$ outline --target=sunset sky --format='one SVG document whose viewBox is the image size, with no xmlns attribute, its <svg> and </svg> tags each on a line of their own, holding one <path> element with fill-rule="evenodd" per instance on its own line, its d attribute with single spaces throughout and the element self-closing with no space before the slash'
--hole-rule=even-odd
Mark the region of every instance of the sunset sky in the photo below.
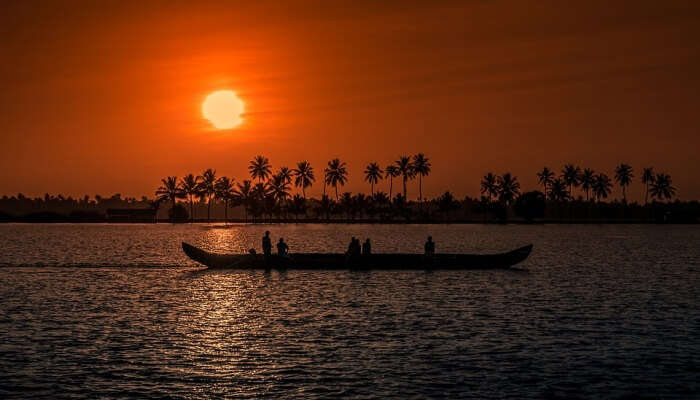
<svg viewBox="0 0 700 400">
<path fill-rule="evenodd" d="M 370 190 L 360 174 L 368 162 L 377 161 L 383 166 L 402 155 L 423 152 L 432 160 L 433 172 L 424 182 L 424 192 L 431 197 L 448 190 L 459 196 L 478 195 L 480 177 L 487 172 L 516 174 L 526 191 L 538 188 L 535 173 L 545 165 L 558 171 L 567 161 L 613 175 L 613 167 L 623 161 L 635 167 L 635 182 L 629 191 L 634 199 L 642 198 L 641 168 L 648 165 L 672 175 L 679 199 L 700 199 L 700 1 L 473 1 L 351 1 L 345 2 L 213 1 L 7 1 L 0 3 L 0 194 L 40 195 L 49 193 L 152 196 L 162 176 L 202 172 L 208 166 L 239 181 L 247 178 L 247 164 L 257 153 L 269 157 L 275 169 L 308 159 L 319 177 L 327 161 L 338 156 L 349 164 L 350 180 L 344 190 Z M 245 104 L 244 122 L 235 129 L 217 130 L 201 115 L 205 96 L 217 90 L 234 90 Z M 309 193 L 317 196 L 323 188 L 319 181 Z M 409 197 L 417 197 L 417 186 L 410 187 Z"/>
</svg>

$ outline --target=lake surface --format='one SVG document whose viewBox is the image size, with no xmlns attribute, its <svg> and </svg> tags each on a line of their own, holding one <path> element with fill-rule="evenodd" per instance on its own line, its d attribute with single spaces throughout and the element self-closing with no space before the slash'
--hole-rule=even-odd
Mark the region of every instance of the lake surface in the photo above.
<svg viewBox="0 0 700 400">
<path fill-rule="evenodd" d="M 700 226 L 595 225 L 258 225 L 42 225 L 0 224 L 0 398 L 39 397 L 195 398 L 210 397 L 272 398 L 641 398 L 699 398 L 700 389 Z M 257 246 L 265 228 L 289 242 L 292 251 L 344 251 L 350 236 L 372 237 L 375 252 L 419 252 L 428 233 L 436 239 L 438 252 L 499 252 L 534 243 L 533 255 L 513 271 L 373 271 L 290 271 L 286 272 L 206 271 L 183 255 L 179 243 L 184 240 L 215 251 L 241 252 Z"/>
</svg>

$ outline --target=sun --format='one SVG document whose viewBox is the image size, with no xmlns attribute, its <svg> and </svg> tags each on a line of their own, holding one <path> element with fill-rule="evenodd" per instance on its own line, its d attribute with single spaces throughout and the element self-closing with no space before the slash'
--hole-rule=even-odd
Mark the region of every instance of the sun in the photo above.
<svg viewBox="0 0 700 400">
<path fill-rule="evenodd" d="M 216 129 L 231 129 L 240 125 L 244 121 L 241 117 L 245 108 L 244 102 L 238 97 L 236 93 L 230 90 L 219 90 L 208 95 L 202 104 L 202 113 L 205 118 L 209 120 Z"/>
</svg>

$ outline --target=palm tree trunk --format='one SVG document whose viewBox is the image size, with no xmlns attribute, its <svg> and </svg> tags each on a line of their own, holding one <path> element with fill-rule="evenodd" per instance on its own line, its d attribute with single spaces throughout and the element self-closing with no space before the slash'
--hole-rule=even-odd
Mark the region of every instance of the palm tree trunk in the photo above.
<svg viewBox="0 0 700 400">
<path fill-rule="evenodd" d="M 389 198 L 391 201 L 392 196 L 393 182 L 393 176 L 390 176 L 390 189 Z"/>
<path fill-rule="evenodd" d="M 337 185 L 338 184 L 334 185 L 335 189 L 336 200 L 337 202 L 339 198 L 338 196 Z"/>
<path fill-rule="evenodd" d="M 373 197 L 374 193 L 374 183 L 375 182 L 371 181 L 371 194 Z"/>
<path fill-rule="evenodd" d="M 302 185 L 302 191 L 304 199 L 306 200 L 305 189 L 304 185 Z"/>
<path fill-rule="evenodd" d="M 228 202 L 226 199 L 224 204 L 225 210 L 225 223 L 228 223 L 227 211 L 228 207 Z"/>
<path fill-rule="evenodd" d="M 210 222 L 210 218 L 211 204 L 211 196 L 209 196 L 208 199 L 208 205 L 207 220 L 208 224 Z"/>
<path fill-rule="evenodd" d="M 408 176 L 404 175 L 403 180 L 403 194 L 404 200 L 406 200 L 407 192 L 406 183 L 407 185 L 407 177 Z"/>
<path fill-rule="evenodd" d="M 648 185 L 649 187 L 648 183 L 646 183 L 645 198 L 645 207 L 648 203 Z"/>
<path fill-rule="evenodd" d="M 422 175 L 419 174 L 419 202 L 422 202 Z"/>
<path fill-rule="evenodd" d="M 194 221 L 193 204 L 192 195 L 190 195 L 190 211 L 191 223 L 195 222 Z"/>
</svg>

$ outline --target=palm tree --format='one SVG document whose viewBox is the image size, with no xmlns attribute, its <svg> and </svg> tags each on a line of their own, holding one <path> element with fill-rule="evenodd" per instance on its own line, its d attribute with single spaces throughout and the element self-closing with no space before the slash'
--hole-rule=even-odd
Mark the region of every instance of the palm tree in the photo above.
<svg viewBox="0 0 700 400">
<path fill-rule="evenodd" d="M 322 199 L 324 195 L 325 197 L 326 195 L 326 189 L 328 178 L 329 169 L 328 168 L 324 168 L 324 172 L 323 187 L 323 192 Z"/>
<path fill-rule="evenodd" d="M 400 156 L 399 159 L 395 163 L 399 173 L 403 178 L 403 199 L 406 200 L 407 192 L 407 180 L 415 178 L 415 172 L 413 163 L 411 162 L 411 158 L 407 156 Z"/>
<path fill-rule="evenodd" d="M 283 175 L 279 174 L 272 176 L 268 183 L 268 194 L 272 195 L 278 203 L 280 207 L 283 207 L 286 200 L 290 195 L 289 190 L 289 183 Z"/>
<path fill-rule="evenodd" d="M 199 189 L 200 181 L 201 177 L 197 176 L 196 178 L 193 174 L 187 174 L 180 182 L 180 186 L 182 189 L 185 196 L 187 196 L 190 206 L 190 212 L 191 222 L 195 221 L 194 220 L 193 198 L 199 194 Z"/>
<path fill-rule="evenodd" d="M 569 186 L 569 197 L 573 198 L 572 191 L 573 187 L 578 187 L 580 183 L 580 179 L 581 171 L 580 167 L 570 164 L 566 164 L 562 170 L 562 179 L 565 184 Z"/>
<path fill-rule="evenodd" d="M 257 200 L 263 200 L 266 195 L 268 195 L 269 191 L 268 187 L 266 184 L 262 183 L 258 183 L 253 186 L 253 187 L 251 192 L 253 197 Z"/>
<path fill-rule="evenodd" d="M 292 172 L 288 167 L 284 166 L 280 168 L 280 170 L 277 175 L 284 179 L 287 183 L 291 183 L 292 179 Z"/>
<path fill-rule="evenodd" d="M 411 213 L 411 209 L 407 205 L 405 197 L 399 192 L 394 198 L 392 202 L 392 210 L 394 215 L 401 216 L 405 219 L 410 219 Z"/>
<path fill-rule="evenodd" d="M 173 210 L 176 204 L 176 200 L 180 198 L 184 198 L 185 195 L 182 189 L 178 183 L 176 176 L 169 176 L 161 180 L 162 184 L 155 192 L 156 198 L 156 202 L 170 201 L 172 205 Z M 171 222 L 174 215 L 174 212 L 171 212 Z"/>
<path fill-rule="evenodd" d="M 268 199 L 272 199 L 274 202 L 274 198 L 270 195 L 268 186 L 264 183 L 259 182 L 253 186 L 251 193 L 252 195 L 252 205 L 255 212 L 260 214 L 253 214 L 256 215 L 263 215 L 264 220 L 264 212 L 271 212 L 270 207 L 268 207 Z"/>
<path fill-rule="evenodd" d="M 599 203 L 601 199 L 608 197 L 612 190 L 612 184 L 610 179 L 607 175 L 603 173 L 599 173 L 595 178 L 592 188 L 594 194 Z"/>
<path fill-rule="evenodd" d="M 371 162 L 366 168 L 364 172 L 365 174 L 365 181 L 370 182 L 371 186 L 371 194 L 374 195 L 374 186 L 378 181 L 382 179 L 383 172 L 380 166 L 375 162 Z"/>
<path fill-rule="evenodd" d="M 311 187 L 315 179 L 313 169 L 311 165 L 308 161 L 302 161 L 297 164 L 297 168 L 293 169 L 292 172 L 295 177 L 294 183 L 296 187 L 302 187 L 303 198 L 306 199 L 305 190 L 307 187 Z"/>
<path fill-rule="evenodd" d="M 419 153 L 413 156 L 413 167 L 414 173 L 418 175 L 419 179 L 419 202 L 423 201 L 422 200 L 422 177 L 430 175 L 431 169 L 431 164 L 428 158 L 422 153 Z"/>
<path fill-rule="evenodd" d="M 153 212 L 153 222 L 157 224 L 157 215 L 158 211 L 160 208 L 161 203 L 162 202 L 157 199 L 148 202 L 149 207 Z"/>
<path fill-rule="evenodd" d="M 653 198 L 655 198 L 662 202 L 665 199 L 669 200 L 675 195 L 676 189 L 672 185 L 672 181 L 670 175 L 664 173 L 660 173 L 655 176 L 654 180 L 651 184 L 650 192 Z"/>
<path fill-rule="evenodd" d="M 272 216 L 275 211 L 278 210 L 278 217 L 280 217 L 281 212 L 281 208 L 278 203 L 273 193 L 269 193 L 264 196 L 262 203 L 264 212 L 268 215 L 268 221 L 272 221 Z"/>
<path fill-rule="evenodd" d="M 452 194 L 448 190 L 442 195 L 434 200 L 437 204 L 439 212 L 443 213 L 446 219 L 449 218 L 450 211 L 454 210 L 454 209 L 458 208 L 459 204 L 454 198 Z"/>
<path fill-rule="evenodd" d="M 360 218 L 363 218 L 365 212 L 369 209 L 372 197 L 366 197 L 364 193 L 359 193 L 353 196 L 356 210 L 359 214 Z"/>
<path fill-rule="evenodd" d="M 215 198 L 222 200 L 224 202 L 225 218 L 225 222 L 228 222 L 228 216 L 227 212 L 229 203 L 232 199 L 234 195 L 234 189 L 233 180 L 224 176 L 217 179 L 214 185 L 215 193 Z"/>
<path fill-rule="evenodd" d="M 330 215 L 335 208 L 335 202 L 326 195 L 324 194 L 321 199 L 318 203 L 316 210 L 317 215 L 325 214 L 327 220 L 330 219 Z"/>
<path fill-rule="evenodd" d="M 297 194 L 291 199 L 290 206 L 290 211 L 295 215 L 295 219 L 298 219 L 298 214 L 302 213 L 306 215 L 307 204 L 305 198 Z"/>
<path fill-rule="evenodd" d="M 551 182 L 549 195 L 549 199 L 553 201 L 565 201 L 569 199 L 569 194 L 567 190 L 566 184 L 561 179 L 557 178 Z"/>
<path fill-rule="evenodd" d="M 336 196 L 336 202 L 339 199 L 337 187 L 339 183 L 343 187 L 347 180 L 347 175 L 348 175 L 345 162 L 341 162 L 338 158 L 336 158 L 328 162 L 328 166 L 326 174 L 326 182 L 334 187 Z"/>
<path fill-rule="evenodd" d="M 372 197 L 371 201 L 378 212 L 381 220 L 383 219 L 387 210 L 387 208 L 390 203 L 390 199 L 385 192 L 381 191 L 377 191 Z"/>
<path fill-rule="evenodd" d="M 511 203 L 520 192 L 520 185 L 518 181 L 517 182 L 517 177 L 513 176 L 509 173 L 504 173 L 502 176 L 498 177 L 497 183 L 499 198 L 507 207 Z"/>
<path fill-rule="evenodd" d="M 649 204 L 648 203 L 649 187 L 651 183 L 652 185 L 655 179 L 655 175 L 653 169 L 653 167 L 643 168 L 642 183 L 645 184 L 645 205 Z"/>
<path fill-rule="evenodd" d="M 247 214 L 250 204 L 253 199 L 253 195 L 252 182 L 249 180 L 244 180 L 243 183 L 237 183 L 236 187 L 233 192 L 233 194 L 238 202 L 243 205 L 244 209 L 244 220 L 247 224 Z"/>
<path fill-rule="evenodd" d="M 481 194 L 486 194 L 488 201 L 490 204 L 492 200 L 492 196 L 498 196 L 498 183 L 497 185 L 498 177 L 490 172 L 489 172 L 482 178 L 481 183 Z"/>
<path fill-rule="evenodd" d="M 388 165 L 385 169 L 385 178 L 389 177 L 390 181 L 390 185 L 389 198 L 390 200 L 392 197 L 393 182 L 393 178 L 398 177 L 400 173 L 398 169 L 395 165 Z"/>
<path fill-rule="evenodd" d="M 630 185 L 633 176 L 633 171 L 632 167 L 626 164 L 622 163 L 616 167 L 615 172 L 615 181 L 622 187 L 623 193 L 623 202 L 627 204 L 626 197 L 626 187 Z"/>
<path fill-rule="evenodd" d="M 547 189 L 552 183 L 555 177 L 555 175 L 549 168 L 545 167 L 544 167 L 541 172 L 538 172 L 537 175 L 540 184 L 543 184 L 545 198 L 547 195 Z"/>
<path fill-rule="evenodd" d="M 595 177 L 595 173 L 591 168 L 587 168 L 583 170 L 583 171 L 580 177 L 580 183 L 582 188 L 586 194 L 586 201 L 589 201 L 589 193 L 592 188 L 594 181 Z"/>
<path fill-rule="evenodd" d="M 210 222 L 211 202 L 212 198 L 215 193 L 216 171 L 210 168 L 205 170 L 201 177 L 200 188 L 200 194 L 202 197 L 207 199 L 207 222 Z"/>
<path fill-rule="evenodd" d="M 269 177 L 271 173 L 271 167 L 268 158 L 258 155 L 252 159 L 248 168 L 250 174 L 253 180 L 257 178 L 259 183 L 261 183 Z"/>
<path fill-rule="evenodd" d="M 350 192 L 346 192 L 341 195 L 340 202 L 341 209 L 345 211 L 347 219 L 354 219 L 355 213 L 355 208 L 356 210 L 354 199 Z"/>
</svg>

